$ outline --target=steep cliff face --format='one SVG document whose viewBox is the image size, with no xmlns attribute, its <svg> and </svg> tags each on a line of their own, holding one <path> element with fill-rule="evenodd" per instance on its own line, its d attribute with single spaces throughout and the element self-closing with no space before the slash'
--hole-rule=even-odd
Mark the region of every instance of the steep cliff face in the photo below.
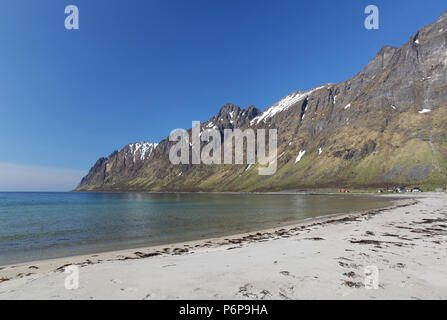
<svg viewBox="0 0 447 320">
<path fill-rule="evenodd" d="M 272 176 L 258 176 L 258 165 L 221 165 L 217 166 L 193 165 L 172 166 L 168 158 L 171 143 L 166 140 L 145 149 L 127 146 L 122 150 L 99 160 L 79 185 L 78 191 L 258 191 L 298 188 L 353 186 L 359 187 L 410 184 L 441 186 L 447 184 L 447 11 L 435 23 L 420 30 L 401 48 L 383 47 L 374 59 L 353 78 L 338 84 L 327 84 L 306 92 L 299 91 L 291 94 L 261 113 L 254 106 L 245 110 L 233 105 L 225 105 L 216 116 L 202 124 L 202 129 L 217 128 L 222 132 L 226 128 L 278 129 L 278 172 Z"/>
<path fill-rule="evenodd" d="M 91 185 L 111 185 L 134 176 L 142 169 L 146 162 L 151 157 L 158 145 L 159 144 L 143 142 L 144 143 L 135 143 L 127 145 L 120 151 L 115 151 L 107 158 L 100 158 L 92 168 L 87 176 L 82 179 L 80 186 Z"/>
</svg>

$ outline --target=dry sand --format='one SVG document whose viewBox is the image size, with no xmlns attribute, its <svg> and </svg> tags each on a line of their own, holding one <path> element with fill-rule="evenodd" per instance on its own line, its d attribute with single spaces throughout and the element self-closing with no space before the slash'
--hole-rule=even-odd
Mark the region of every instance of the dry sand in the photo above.
<svg viewBox="0 0 447 320">
<path fill-rule="evenodd" d="M 391 208 L 325 218 L 279 229 L 204 241 L 192 242 L 168 246 L 129 250 L 29 263 L 0 268 L 0 299 L 447 299 L 447 194 L 429 193 L 401 199 Z M 80 286 L 75 290 L 67 290 L 64 285 L 67 275 L 62 271 L 69 263 L 79 266 Z M 366 289 L 365 284 L 365 269 L 370 265 L 379 269 L 378 289 Z"/>
</svg>

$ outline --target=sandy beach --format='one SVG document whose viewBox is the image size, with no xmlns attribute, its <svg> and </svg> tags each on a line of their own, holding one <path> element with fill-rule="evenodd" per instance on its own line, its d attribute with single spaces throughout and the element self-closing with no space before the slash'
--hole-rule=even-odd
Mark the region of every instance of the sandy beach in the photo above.
<svg viewBox="0 0 447 320">
<path fill-rule="evenodd" d="M 43 261 L 0 267 L 0 299 L 249 299 L 447 299 L 447 193 L 426 193 L 418 195 L 403 196 L 392 207 L 364 212 L 345 214 L 308 221 L 292 226 L 221 238 L 164 246 L 120 251 Z M 69 265 L 79 266 L 79 289 L 67 290 L 64 285 L 67 275 L 63 271 Z M 378 270 L 377 289 L 365 287 L 365 281 L 370 275 L 364 273 L 372 267 Z"/>
</svg>

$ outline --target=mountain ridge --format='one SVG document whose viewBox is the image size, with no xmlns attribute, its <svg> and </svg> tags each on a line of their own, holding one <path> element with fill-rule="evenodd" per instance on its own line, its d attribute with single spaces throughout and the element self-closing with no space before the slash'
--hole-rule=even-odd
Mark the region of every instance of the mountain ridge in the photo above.
<svg viewBox="0 0 447 320">
<path fill-rule="evenodd" d="M 291 93 L 262 112 L 253 106 L 244 109 L 232 104 L 224 105 L 215 116 L 201 124 L 201 129 L 214 128 L 220 130 L 238 128 L 244 130 L 278 128 L 278 172 L 269 178 L 257 175 L 257 165 L 230 165 L 222 166 L 188 165 L 174 166 L 169 163 L 168 154 L 173 144 L 165 139 L 152 149 L 149 156 L 139 161 L 128 161 L 128 149 L 116 151 L 106 158 L 99 159 L 75 191 L 265 191 L 295 188 L 310 188 L 347 186 L 356 187 L 407 185 L 414 184 L 435 187 L 447 185 L 447 130 L 444 125 L 447 121 L 447 10 L 439 17 L 438 21 L 423 28 L 416 33 L 401 47 L 383 46 L 372 60 L 357 74 L 344 82 L 323 85 L 307 91 L 298 91 Z"/>
</svg>

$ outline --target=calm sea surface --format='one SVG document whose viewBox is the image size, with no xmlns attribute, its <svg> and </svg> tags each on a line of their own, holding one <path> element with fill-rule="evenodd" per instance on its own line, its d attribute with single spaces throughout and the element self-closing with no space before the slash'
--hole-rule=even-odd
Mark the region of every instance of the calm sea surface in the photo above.
<svg viewBox="0 0 447 320">
<path fill-rule="evenodd" d="M 256 230 L 288 224 L 315 217 L 332 214 L 383 207 L 388 205 L 392 199 L 367 196 L 335 195 L 237 194 L 156 194 L 134 193 L 113 194 L 105 193 L 98 194 L 78 193 L 0 193 L 0 265 L 44 259 L 161 244 L 190 240 L 194 240 L 221 235 Z"/>
</svg>

